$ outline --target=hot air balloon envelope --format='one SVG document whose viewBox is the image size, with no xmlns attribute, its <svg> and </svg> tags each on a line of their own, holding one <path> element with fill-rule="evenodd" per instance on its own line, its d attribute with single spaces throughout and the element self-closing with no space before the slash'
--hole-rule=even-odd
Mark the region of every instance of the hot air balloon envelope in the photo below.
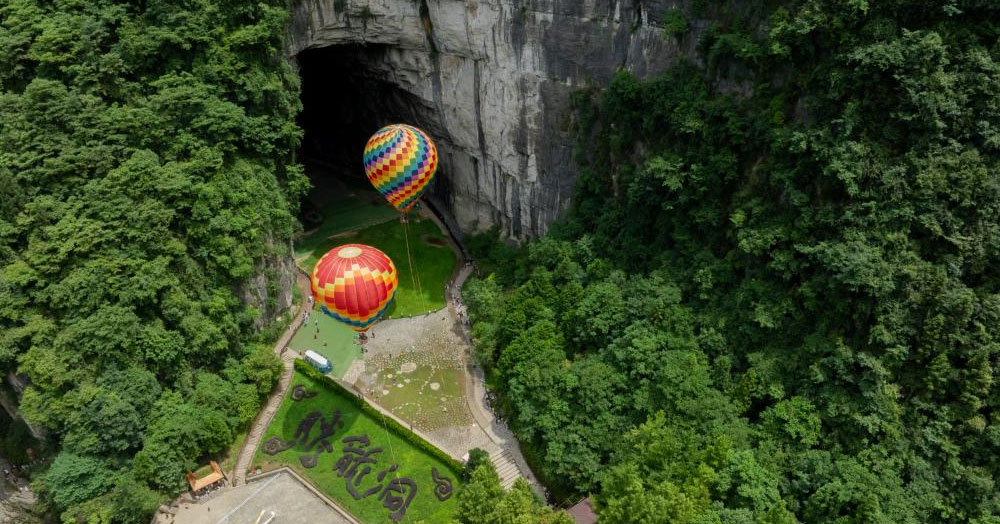
<svg viewBox="0 0 1000 524">
<path fill-rule="evenodd" d="M 397 271 L 391 259 L 381 251 L 373 247 L 359 244 L 347 244 L 330 249 L 317 263 L 312 274 L 312 291 L 323 312 L 358 331 L 366 331 L 390 305 L 395 295 L 398 285 Z"/>
<path fill-rule="evenodd" d="M 405 213 L 412 208 L 436 172 L 438 159 L 436 147 L 428 135 L 418 128 L 403 124 L 394 124 L 382 128 L 369 139 L 366 145 L 363 158 L 366 175 L 375 188 L 398 210 Z"/>
</svg>

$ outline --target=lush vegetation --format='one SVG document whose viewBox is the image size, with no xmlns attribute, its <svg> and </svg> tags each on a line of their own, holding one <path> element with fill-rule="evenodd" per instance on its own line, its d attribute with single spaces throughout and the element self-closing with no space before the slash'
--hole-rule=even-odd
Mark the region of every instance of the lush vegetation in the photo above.
<svg viewBox="0 0 1000 524">
<path fill-rule="evenodd" d="M 347 243 L 360 243 L 378 248 L 392 259 L 396 267 L 399 280 L 399 287 L 393 303 L 385 313 L 383 318 L 397 318 L 420 315 L 445 307 L 445 286 L 449 281 L 457 263 L 455 253 L 449 246 L 443 232 L 433 220 L 420 217 L 412 211 L 406 226 L 396 220 L 384 221 L 366 228 L 333 236 L 322 236 L 326 230 L 337 230 L 336 221 L 341 215 L 336 214 L 314 233 L 303 238 L 297 249 L 298 266 L 310 273 L 321 256 L 332 248 Z M 412 257 L 412 271 L 409 261 Z M 384 204 L 391 211 L 391 206 Z"/>
<path fill-rule="evenodd" d="M 299 106 L 297 79 L 281 52 L 288 13 L 283 0 L 257 2 L 66 0 L 7 0 L 0 3 L 0 271 L 0 373 L 16 369 L 32 380 L 20 403 L 24 417 L 51 430 L 60 450 L 49 470 L 35 484 L 45 503 L 67 522 L 86 517 L 88 522 L 147 522 L 161 495 L 183 487 L 185 471 L 207 455 L 222 450 L 255 414 L 278 377 L 280 365 L 267 347 L 256 343 L 251 326 L 260 313 L 244 304 L 232 290 L 248 277 L 262 271 L 261 260 L 286 250 L 294 225 L 295 204 L 308 182 L 290 159 L 300 133 L 293 120 Z"/>
<path fill-rule="evenodd" d="M 603 522 L 875 523 L 1000 522 L 1000 400 L 993 377 L 1000 358 L 1000 160 L 1000 27 L 996 7 L 988 2 L 794 0 L 771 2 L 694 3 L 689 17 L 669 16 L 668 34 L 698 25 L 701 65 L 679 64 L 661 77 L 642 82 L 622 73 L 606 91 L 582 93 L 577 99 L 581 170 L 573 209 L 566 223 L 523 251 L 479 241 L 473 245 L 497 272 L 466 287 L 479 354 L 502 393 L 515 430 L 549 486 L 559 495 L 595 493 Z"/>
<path fill-rule="evenodd" d="M 31 464 L 32 460 L 42 457 L 44 452 L 44 446 L 33 437 L 27 424 L 22 419 L 12 419 L 4 409 L 0 409 L 0 457 L 15 466 Z M 0 389 L 0 395 L 5 393 Z"/>
<path fill-rule="evenodd" d="M 543 503 L 532 491 L 528 483 L 523 479 L 518 479 L 509 491 L 504 490 L 494 467 L 485 452 L 474 448 L 470 453 L 470 459 L 466 469 L 466 474 L 469 479 L 458 496 L 457 522 L 461 524 L 504 524 L 508 523 L 529 524 L 574 524 L 573 519 L 564 512 L 554 510 Z"/>
<path fill-rule="evenodd" d="M 291 467 L 303 475 L 363 522 L 387 522 L 390 511 L 384 507 L 378 493 L 356 500 L 346 489 L 346 479 L 335 470 L 335 463 L 348 453 L 343 448 L 355 445 L 341 441 L 346 437 L 363 435 L 369 438 L 371 445 L 364 449 L 382 448 L 382 452 L 370 456 L 378 462 L 369 465 L 373 470 L 357 488 L 362 492 L 380 484 L 375 480 L 378 474 L 397 463 L 396 476 L 411 478 L 417 485 L 416 495 L 405 514 L 405 521 L 424 521 L 428 523 L 446 523 L 454 516 L 457 506 L 455 494 L 461 492 L 461 466 L 453 459 L 392 420 L 385 417 L 328 378 L 324 377 L 301 361 L 297 361 L 292 386 L 302 385 L 315 396 L 296 401 L 288 394 L 263 437 L 262 443 L 273 437 L 293 440 L 301 422 L 310 412 L 319 412 L 326 423 L 330 423 L 334 412 L 340 412 L 338 429 L 327 440 L 331 445 L 331 451 L 320 453 L 316 466 L 304 469 L 299 457 L 308 454 L 301 443 L 272 456 L 259 449 L 255 462 L 269 469 L 279 465 Z M 435 484 L 430 471 L 435 467 L 440 476 L 447 477 L 453 486 L 452 496 L 443 502 L 434 495 Z M 317 421 L 308 440 L 313 441 L 320 433 L 320 425 Z M 384 481 L 393 478 L 391 474 Z"/>
</svg>

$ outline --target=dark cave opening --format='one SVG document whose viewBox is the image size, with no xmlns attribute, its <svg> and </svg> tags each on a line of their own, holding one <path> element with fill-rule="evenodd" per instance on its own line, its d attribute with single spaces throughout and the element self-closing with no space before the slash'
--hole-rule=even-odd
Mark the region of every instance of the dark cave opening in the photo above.
<svg viewBox="0 0 1000 524">
<path fill-rule="evenodd" d="M 401 122 L 419 124 L 422 102 L 415 96 L 392 83 L 386 70 L 380 67 L 391 48 L 383 45 L 339 45 L 305 50 L 296 56 L 301 80 L 301 100 L 304 107 L 297 120 L 304 133 L 298 156 L 313 184 L 313 188 L 302 208 L 301 218 L 306 228 L 321 218 L 317 211 L 343 191 L 369 190 L 363 169 L 362 154 L 368 138 L 380 128 L 388 124 Z"/>
<path fill-rule="evenodd" d="M 306 231 L 318 226 L 324 221 L 324 213 L 336 208 L 336 202 L 347 196 L 370 198 L 373 203 L 389 205 L 371 186 L 364 173 L 363 150 L 369 137 L 384 126 L 395 123 L 405 123 L 419 127 L 431 135 L 438 148 L 439 161 L 436 175 L 421 198 L 421 203 L 442 221 L 448 233 L 463 252 L 462 233 L 450 210 L 452 187 L 448 176 L 451 146 L 447 129 L 442 122 L 436 105 L 396 83 L 420 90 L 429 73 L 411 61 L 399 60 L 399 49 L 379 44 L 350 44 L 307 49 L 296 56 L 300 76 L 302 109 L 297 120 L 304 133 L 297 157 L 312 182 L 312 189 L 301 205 L 299 217 Z"/>
</svg>

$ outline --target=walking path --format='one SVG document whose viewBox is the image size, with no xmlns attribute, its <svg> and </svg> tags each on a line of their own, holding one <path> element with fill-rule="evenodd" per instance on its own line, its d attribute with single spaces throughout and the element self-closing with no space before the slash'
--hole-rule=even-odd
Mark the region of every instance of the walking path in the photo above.
<svg viewBox="0 0 1000 524">
<path fill-rule="evenodd" d="M 461 289 L 473 270 L 473 266 L 464 264 L 448 289 L 447 303 L 452 316 L 458 325 L 469 349 L 466 353 L 466 399 L 470 410 L 478 425 L 487 436 L 492 445 L 485 449 L 489 454 L 504 487 L 508 488 L 519 478 L 523 477 L 528 481 L 534 491 L 544 498 L 544 490 L 532 473 L 520 450 L 518 441 L 506 425 L 496 419 L 494 414 L 487 404 L 485 378 L 482 368 L 475 363 L 471 352 L 472 340 L 466 323 L 467 313 L 461 301 Z"/>
<path fill-rule="evenodd" d="M 302 301 L 296 311 L 292 323 L 275 345 L 274 352 L 282 359 L 283 371 L 276 389 L 269 398 L 265 406 L 255 419 L 251 427 L 240 451 L 234 469 L 229 475 L 233 486 L 244 484 L 246 480 L 246 475 L 261 439 L 273 417 L 280 407 L 294 374 L 294 353 L 284 351 L 288 344 L 303 321 L 302 315 L 309 302 L 308 298 L 311 294 L 309 277 L 297 270 L 297 284 L 301 291 Z"/>
</svg>

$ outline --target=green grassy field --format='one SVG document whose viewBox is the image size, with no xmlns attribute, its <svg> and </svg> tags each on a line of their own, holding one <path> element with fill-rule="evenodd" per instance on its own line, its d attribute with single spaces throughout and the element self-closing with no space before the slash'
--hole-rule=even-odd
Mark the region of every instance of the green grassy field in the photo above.
<svg viewBox="0 0 1000 524">
<path fill-rule="evenodd" d="M 300 328 L 289 343 L 289 348 L 303 353 L 307 350 L 312 350 L 327 358 L 333 367 L 332 374 L 341 379 L 353 361 L 362 357 L 360 347 L 354 342 L 355 332 L 344 324 L 321 312 L 319 308 L 315 308 L 311 314 L 307 323 Z"/>
<path fill-rule="evenodd" d="M 400 214 L 392 207 L 374 190 L 349 186 L 343 195 L 323 206 L 322 212 L 324 220 L 318 227 L 307 232 L 308 234 L 299 239 L 295 247 L 296 258 L 307 256 L 313 252 L 331 236 L 396 219 Z"/>
<path fill-rule="evenodd" d="M 296 247 L 296 260 L 300 267 L 310 273 L 313 267 L 322 255 L 335 246 L 348 243 L 359 243 L 373 246 L 385 252 L 395 263 L 399 278 L 399 287 L 394 303 L 386 313 L 384 318 L 394 318 L 418 315 L 442 308 L 445 304 L 444 289 L 457 263 L 455 254 L 446 242 L 445 236 L 432 220 L 411 216 L 408 236 L 414 269 L 419 280 L 420 293 L 411 276 L 408 260 L 403 226 L 397 219 L 381 223 L 350 233 L 331 238 L 324 232 L 344 229 L 326 223 L 313 234 L 303 238 Z M 338 215 L 329 215 L 328 222 L 335 222 Z"/>
<path fill-rule="evenodd" d="M 454 472 L 440 460 L 428 454 L 390 430 L 386 430 L 380 421 L 363 412 L 342 393 L 297 372 L 291 386 L 302 385 L 318 395 L 295 402 L 288 394 L 264 435 L 262 443 L 275 436 L 285 439 L 293 439 L 300 422 L 310 412 L 317 411 L 321 413 L 324 421 L 329 422 L 334 411 L 340 411 L 343 424 L 328 440 L 334 452 L 321 454 L 314 468 L 304 468 L 298 458 L 305 453 L 301 444 L 272 456 L 258 450 L 254 463 L 268 469 L 287 465 L 308 478 L 320 489 L 365 523 L 388 523 L 390 510 L 385 508 L 377 493 L 357 500 L 347 491 L 346 479 L 339 476 L 334 467 L 337 461 L 346 454 L 343 437 L 365 435 L 372 441 L 368 449 L 380 447 L 384 450 L 369 456 L 378 462 L 370 465 L 371 471 L 356 488 L 360 493 L 380 485 L 377 476 L 393 464 L 399 465 L 395 475 L 412 479 L 417 485 L 416 494 L 401 522 L 425 521 L 429 524 L 450 522 L 456 510 L 459 481 Z M 455 490 L 449 499 L 441 501 L 435 496 L 431 468 L 437 468 L 439 474 L 451 479 Z M 316 422 L 307 441 L 319 435 L 320 423 Z M 390 472 L 384 479 L 385 484 L 393 476 Z"/>
</svg>

